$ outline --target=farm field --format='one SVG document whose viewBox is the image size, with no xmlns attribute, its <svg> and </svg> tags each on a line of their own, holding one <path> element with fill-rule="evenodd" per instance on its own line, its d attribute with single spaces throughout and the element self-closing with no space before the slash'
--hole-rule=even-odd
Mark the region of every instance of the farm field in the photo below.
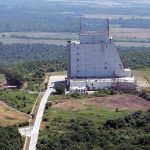
<svg viewBox="0 0 150 150">
<path fill-rule="evenodd" d="M 27 122 L 29 118 L 30 117 L 26 114 L 18 111 L 13 108 L 10 107 L 5 103 L 1 101 L 0 102 L 0 126 L 6 126 L 13 125 L 17 125 L 21 123 Z"/>
<path fill-rule="evenodd" d="M 10 38 L 2 40 L 1 41 L 2 43 L 7 44 L 14 44 L 18 43 L 25 44 L 38 44 L 36 43 L 48 44 L 61 45 L 65 46 L 67 45 L 67 41 L 69 40 L 41 40 L 25 39 L 8 39 Z M 139 47 L 143 46 L 146 47 L 150 47 L 150 43 L 146 43 L 132 42 L 116 42 L 114 43 L 118 46 L 130 47 L 134 46 L 135 47 Z"/>
<path fill-rule="evenodd" d="M 7 44 L 16 43 L 23 43 L 27 44 L 34 43 L 56 44 L 57 45 L 66 45 L 68 40 L 77 40 L 79 39 L 79 35 L 76 33 L 58 32 L 17 32 L 8 32 L 4 33 L 0 33 L 0 42 Z M 139 47 L 141 46 L 150 47 L 150 36 L 149 38 L 150 33 L 150 29 L 126 28 L 121 28 L 115 27 L 117 28 L 112 28 L 110 29 L 110 33 L 115 41 L 116 45 L 119 46 L 135 46 Z"/>
<path fill-rule="evenodd" d="M 135 19 L 140 19 L 138 18 L 143 19 L 150 19 L 150 16 L 145 16 L 131 15 L 115 15 L 107 14 L 109 15 L 105 14 L 82 14 L 82 17 L 85 18 L 100 19 L 107 19 L 105 18 L 114 19 L 120 19 L 118 18 L 126 19 L 130 19 L 134 18 Z"/>
</svg>

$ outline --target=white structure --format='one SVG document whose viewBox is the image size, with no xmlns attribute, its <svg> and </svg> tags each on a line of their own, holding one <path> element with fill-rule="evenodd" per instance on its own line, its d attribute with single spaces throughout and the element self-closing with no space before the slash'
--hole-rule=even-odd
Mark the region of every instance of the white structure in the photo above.
<svg viewBox="0 0 150 150">
<path fill-rule="evenodd" d="M 68 44 L 68 83 L 72 89 L 73 86 L 78 87 L 83 86 L 90 90 L 96 89 L 110 88 L 114 86 L 114 80 L 116 83 L 120 82 L 121 84 L 126 83 L 130 83 L 134 84 L 134 88 L 132 87 L 134 90 L 135 88 L 135 81 L 133 77 L 130 76 L 132 76 L 130 68 L 126 69 L 124 68 L 117 50 L 112 40 L 112 37 L 109 36 L 109 25 L 108 23 L 108 28 L 103 30 L 104 31 L 98 32 L 92 31 L 80 32 L 80 42 L 73 41 L 69 41 Z M 116 86 L 118 85 L 117 83 Z"/>
<path fill-rule="evenodd" d="M 78 93 L 81 94 L 86 94 L 87 88 L 86 90 L 86 86 L 81 87 L 77 86 L 71 86 L 70 89 L 70 94 Z"/>
</svg>

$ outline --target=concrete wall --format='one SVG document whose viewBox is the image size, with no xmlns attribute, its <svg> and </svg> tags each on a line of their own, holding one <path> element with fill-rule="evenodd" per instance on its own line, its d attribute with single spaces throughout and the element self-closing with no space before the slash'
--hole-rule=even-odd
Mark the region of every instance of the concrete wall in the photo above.
<svg viewBox="0 0 150 150">
<path fill-rule="evenodd" d="M 70 43 L 70 58 L 71 56 L 70 63 L 70 75 L 73 79 L 73 77 L 82 78 L 99 78 L 104 77 L 102 78 L 109 77 L 122 77 L 126 76 L 122 63 L 118 54 L 118 52 L 113 43 L 93 44 L 82 44 Z"/>
<path fill-rule="evenodd" d="M 89 81 L 88 83 L 87 81 L 87 85 L 90 91 L 91 90 L 97 90 L 101 89 L 110 88 L 112 87 L 112 82 L 93 82 Z"/>
</svg>

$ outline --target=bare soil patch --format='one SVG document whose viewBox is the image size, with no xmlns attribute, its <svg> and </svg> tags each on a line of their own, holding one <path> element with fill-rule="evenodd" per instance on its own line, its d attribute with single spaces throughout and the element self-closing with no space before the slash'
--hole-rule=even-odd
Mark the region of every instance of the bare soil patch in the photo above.
<svg viewBox="0 0 150 150">
<path fill-rule="evenodd" d="M 27 114 L 23 113 L 18 111 L 13 108 L 9 107 L 8 105 L 1 101 L 0 102 L 0 126 L 4 126 L 18 124 L 23 122 L 28 121 L 29 117 Z"/>
<path fill-rule="evenodd" d="M 87 100 L 88 104 L 92 104 L 96 105 L 105 106 L 112 108 L 117 108 L 122 110 L 123 109 L 131 110 L 132 111 L 136 111 L 140 110 L 145 111 L 149 109 L 150 109 L 150 102 L 149 102 L 144 99 L 137 96 L 129 95 L 114 95 L 116 96 L 100 97 L 94 98 Z"/>
<path fill-rule="evenodd" d="M 77 110 L 84 109 L 85 108 L 83 104 L 80 102 L 78 101 L 80 100 L 67 100 L 60 102 L 56 104 L 52 105 L 52 108 L 59 108 L 64 109 Z"/>
</svg>

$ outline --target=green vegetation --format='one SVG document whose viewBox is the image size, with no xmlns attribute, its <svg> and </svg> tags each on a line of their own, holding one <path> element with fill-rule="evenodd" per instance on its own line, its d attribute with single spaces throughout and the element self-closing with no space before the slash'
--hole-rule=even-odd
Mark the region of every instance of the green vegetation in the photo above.
<svg viewBox="0 0 150 150">
<path fill-rule="evenodd" d="M 119 53 L 120 51 L 121 58 L 125 66 L 128 66 L 132 68 L 133 69 L 141 69 L 145 68 L 150 67 L 150 48 L 140 47 L 132 47 L 128 48 L 118 47 Z"/>
<path fill-rule="evenodd" d="M 21 88 L 23 86 L 24 78 L 20 75 L 15 72 L 14 73 L 11 69 L 11 72 L 6 71 L 5 74 L 6 79 L 7 83 L 8 84 L 13 86 L 17 86 L 17 88 Z"/>
<path fill-rule="evenodd" d="M 5 82 L 5 80 L 6 80 L 4 75 L 2 74 L 0 74 L 0 84 Z"/>
<path fill-rule="evenodd" d="M 139 95 L 141 97 L 147 100 L 148 101 L 150 101 L 150 92 L 147 92 L 143 90 Z"/>
<path fill-rule="evenodd" d="M 62 95 L 60 94 L 65 94 L 65 85 L 56 85 L 55 88 L 57 94 Z"/>
<path fill-rule="evenodd" d="M 1 100 L 5 102 L 10 106 L 17 109 L 17 110 L 28 113 L 29 114 L 31 112 L 33 105 L 34 104 L 37 97 L 37 95 L 35 94 L 29 94 L 25 92 L 18 91 L 14 91 L 15 90 L 11 91 L 0 91 L 0 100 Z"/>
<path fill-rule="evenodd" d="M 49 97 L 49 100 L 52 101 L 56 101 L 70 99 L 83 99 L 90 98 L 99 97 L 103 97 L 119 94 L 131 94 L 138 95 L 142 93 L 134 91 L 129 92 L 131 91 L 123 91 L 108 89 L 103 89 L 105 90 L 100 90 L 95 92 L 91 94 L 82 94 L 82 95 L 77 93 L 71 94 L 65 94 L 57 95 L 57 93 L 55 93 Z"/>
<path fill-rule="evenodd" d="M 6 45 L 0 44 L 0 54 L 1 52 L 0 59 L 0 63 L 1 67 L 0 72 L 1 73 L 5 74 L 8 84 L 12 85 L 16 85 L 18 88 L 22 87 L 25 82 L 27 82 L 27 90 L 38 91 L 42 91 L 44 88 L 43 82 L 44 78 L 46 72 L 50 72 L 61 71 L 66 70 L 66 59 L 65 61 L 66 53 L 66 47 L 62 46 L 51 45 L 43 44 L 18 44 Z"/>
<path fill-rule="evenodd" d="M 137 112 L 132 115 L 129 115 L 125 117 L 120 117 L 117 119 L 113 119 L 121 112 L 116 112 L 106 111 L 105 113 L 97 109 L 93 109 L 92 113 L 87 113 L 85 110 L 81 111 L 73 112 L 73 113 L 69 111 L 67 112 L 63 110 L 51 110 L 49 116 L 48 116 L 47 111 L 46 114 L 50 122 L 46 122 L 46 126 L 44 130 L 40 133 L 40 137 L 37 145 L 38 149 L 48 149 L 55 150 L 60 149 L 58 150 L 66 149 L 71 150 L 76 149 L 89 150 L 94 149 L 92 150 L 99 149 L 127 149 L 131 150 L 132 149 L 149 149 L 150 142 L 150 138 L 149 134 L 150 132 L 149 128 L 150 122 L 149 123 L 150 112 Z M 103 123 L 101 123 L 101 118 L 108 119 Z M 114 113 L 116 115 L 114 118 Z"/>
<path fill-rule="evenodd" d="M 0 149 L 3 150 L 22 150 L 23 146 L 23 141 L 21 136 L 16 127 L 0 127 Z"/>
<path fill-rule="evenodd" d="M 56 59 L 62 59 L 66 57 L 66 47 L 64 46 L 51 45 L 45 44 L 9 44 L 7 45 L 0 43 L 0 64 L 2 65 L 9 64 L 22 63 L 26 62 L 46 60 L 46 61 Z"/>
</svg>

